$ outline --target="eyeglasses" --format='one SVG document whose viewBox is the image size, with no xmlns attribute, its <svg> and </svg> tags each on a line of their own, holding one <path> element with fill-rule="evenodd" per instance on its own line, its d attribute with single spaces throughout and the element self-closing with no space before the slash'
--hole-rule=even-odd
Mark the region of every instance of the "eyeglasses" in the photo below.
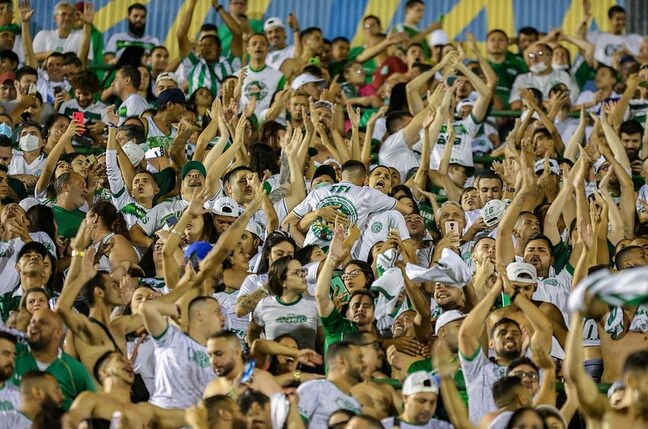
<svg viewBox="0 0 648 429">
<path fill-rule="evenodd" d="M 362 271 L 361 269 L 356 269 L 351 271 L 342 273 L 341 276 L 342 279 L 352 278 L 356 278 Z"/>
<path fill-rule="evenodd" d="M 518 371 L 514 371 L 512 374 L 522 379 L 527 378 L 532 381 L 537 381 L 539 377 L 537 373 L 533 372 Z"/>
<path fill-rule="evenodd" d="M 539 50 L 540 51 L 532 52 L 528 53 L 528 58 L 533 59 L 537 57 L 539 58 L 544 56 L 544 55 L 548 53 L 543 52 L 545 51 Z"/>
<path fill-rule="evenodd" d="M 302 268 L 295 271 L 289 274 L 294 275 L 301 278 L 305 278 L 307 275 L 308 270 L 306 268 Z"/>
</svg>

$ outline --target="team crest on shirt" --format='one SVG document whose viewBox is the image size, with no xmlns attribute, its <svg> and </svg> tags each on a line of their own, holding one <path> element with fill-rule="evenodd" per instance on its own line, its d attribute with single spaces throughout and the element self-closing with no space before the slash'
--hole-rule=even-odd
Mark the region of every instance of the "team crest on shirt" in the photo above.
<svg viewBox="0 0 648 429">
<path fill-rule="evenodd" d="M 0 401 L 0 411 L 10 411 L 15 409 L 12 403 L 8 401 Z"/>
<path fill-rule="evenodd" d="M 317 205 L 317 208 L 321 208 L 331 206 L 339 206 L 338 211 L 344 214 L 348 217 L 350 223 L 354 223 L 357 222 L 357 211 L 355 207 L 348 199 L 336 196 L 328 196 Z M 316 237 L 328 241 L 332 240 L 334 226 L 334 222 L 328 222 L 322 218 L 318 218 L 311 226 L 312 230 Z"/>
<path fill-rule="evenodd" d="M 269 92 L 266 84 L 259 80 L 252 81 L 245 87 L 244 92 L 245 96 L 249 99 L 255 98 L 257 101 L 265 99 Z"/>
<path fill-rule="evenodd" d="M 210 366 L 209 358 L 207 354 L 199 350 L 194 350 L 191 356 L 191 361 L 195 363 L 198 367 L 202 368 L 206 368 Z"/>
<path fill-rule="evenodd" d="M 284 316 L 279 317 L 276 319 L 277 323 L 290 324 L 295 324 L 306 323 L 307 321 L 307 317 L 303 315 L 290 313 Z"/>
<path fill-rule="evenodd" d="M 375 222 L 371 225 L 371 229 L 372 233 L 377 234 L 382 230 L 383 226 L 381 222 Z"/>
</svg>

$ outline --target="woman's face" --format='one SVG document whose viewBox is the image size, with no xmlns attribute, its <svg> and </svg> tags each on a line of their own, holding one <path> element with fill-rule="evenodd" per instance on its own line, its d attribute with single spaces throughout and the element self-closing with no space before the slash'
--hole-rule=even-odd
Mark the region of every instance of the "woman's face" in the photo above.
<svg viewBox="0 0 648 429">
<path fill-rule="evenodd" d="M 278 355 L 277 358 L 279 370 L 280 374 L 293 372 L 297 369 L 298 363 L 294 358 L 282 355 Z M 298 345 L 296 341 L 289 337 L 285 337 L 278 340 L 279 344 L 295 349 L 298 349 Z"/>
<path fill-rule="evenodd" d="M 241 270 L 248 271 L 249 267 L 249 261 L 250 259 L 249 254 L 245 253 L 243 246 L 237 245 L 229 259 L 233 266 L 233 268 Z"/>
<path fill-rule="evenodd" d="M 80 155 L 75 157 L 72 161 L 70 165 L 71 165 L 72 170 L 80 175 L 85 179 L 88 175 L 88 161 L 87 157 L 83 155 Z"/>
<path fill-rule="evenodd" d="M 286 241 L 282 241 L 271 248 L 269 255 L 269 265 L 271 265 L 278 259 L 285 256 L 294 256 L 294 248 L 290 242 Z"/>
<path fill-rule="evenodd" d="M 344 271 L 342 275 L 342 279 L 349 292 L 365 288 L 367 284 L 367 277 L 360 267 L 354 264 L 348 264 L 344 269 Z"/>
<path fill-rule="evenodd" d="M 48 136 L 48 140 L 51 139 L 55 142 L 58 142 L 66 130 L 69 125 L 70 121 L 67 117 L 58 117 L 52 125 L 49 131 Z"/>
<path fill-rule="evenodd" d="M 192 216 L 185 229 L 184 233 L 189 239 L 194 241 L 197 240 L 202 233 L 204 229 L 204 220 L 202 215 L 198 216 Z"/>
<path fill-rule="evenodd" d="M 44 293 L 40 292 L 33 292 L 28 295 L 25 303 L 26 309 L 32 315 L 34 312 L 44 308 L 48 308 L 48 301 L 47 297 Z"/>
<path fill-rule="evenodd" d="M 540 416 L 536 412 L 526 411 L 518 417 L 516 424 L 511 429 L 544 429 L 544 423 Z"/>
<path fill-rule="evenodd" d="M 195 98 L 195 102 L 196 106 L 205 107 L 210 107 L 213 101 L 213 98 L 210 91 L 206 88 L 201 88 L 196 91 Z"/>
<path fill-rule="evenodd" d="M 285 280 L 283 285 L 284 289 L 294 292 L 299 293 L 304 292 L 307 288 L 306 274 L 306 270 L 302 268 L 301 263 L 297 260 L 292 259 L 288 264 L 286 272 Z"/>
<path fill-rule="evenodd" d="M 558 418 L 554 416 L 548 416 L 546 417 L 545 418 L 545 422 L 548 428 L 551 429 L 566 429 L 562 421 Z"/>
<path fill-rule="evenodd" d="M 163 249 L 165 241 L 165 239 L 158 237 L 153 246 L 153 261 L 157 268 L 159 266 L 161 267 L 163 263 Z"/>
<path fill-rule="evenodd" d="M 139 90 L 141 92 L 145 92 L 147 91 L 150 84 L 150 74 L 147 67 L 141 66 L 138 69 L 140 73 L 141 77 L 141 80 Z"/>
<path fill-rule="evenodd" d="M 61 176 L 63 174 L 72 171 L 72 167 L 71 166 L 68 162 L 61 160 L 57 162 L 55 169 L 54 177 L 57 178 Z"/>
<path fill-rule="evenodd" d="M 139 314 L 140 306 L 145 302 L 155 299 L 156 295 L 155 291 L 147 287 L 139 287 L 133 292 L 130 303 L 130 306 L 132 314 Z"/>
</svg>

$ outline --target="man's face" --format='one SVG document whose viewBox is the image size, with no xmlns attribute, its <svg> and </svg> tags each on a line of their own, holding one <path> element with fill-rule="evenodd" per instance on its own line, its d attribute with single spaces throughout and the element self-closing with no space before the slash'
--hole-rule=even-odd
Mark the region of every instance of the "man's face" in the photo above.
<svg viewBox="0 0 648 429">
<path fill-rule="evenodd" d="M 48 76 L 51 81 L 58 82 L 63 80 L 63 58 L 58 56 L 52 56 L 47 59 L 46 65 L 47 63 L 47 70 Z"/>
<path fill-rule="evenodd" d="M 385 194 L 389 194 L 391 190 L 392 186 L 391 179 L 391 171 L 386 167 L 376 167 L 370 174 L 368 180 L 369 187 L 380 191 Z"/>
<path fill-rule="evenodd" d="M 258 60 L 265 60 L 269 50 L 268 43 L 265 37 L 260 35 L 256 35 L 249 38 L 247 50 L 250 58 Z"/>
<path fill-rule="evenodd" d="M 496 240 L 491 238 L 483 238 L 476 244 L 473 250 L 472 257 L 473 261 L 481 261 L 488 257 L 493 264 L 496 261 L 495 256 L 496 244 Z"/>
<path fill-rule="evenodd" d="M 508 38 L 503 34 L 499 32 L 494 32 L 488 36 L 486 42 L 486 46 L 488 54 L 502 54 L 506 53 L 508 46 Z"/>
<path fill-rule="evenodd" d="M 4 3 L 0 5 L 0 26 L 11 24 L 14 15 L 13 14 L 13 5 L 10 3 Z M 13 47 L 9 47 L 10 50 Z"/>
<path fill-rule="evenodd" d="M 302 108 L 308 108 L 308 98 L 304 96 L 300 95 L 295 95 L 290 98 L 289 103 L 289 110 L 292 118 L 298 122 L 300 122 L 304 119 L 303 116 Z"/>
<path fill-rule="evenodd" d="M 439 282 L 435 283 L 434 299 L 439 306 L 446 311 L 448 310 L 455 309 L 460 306 L 462 299 L 462 290 L 459 288 L 449 286 Z"/>
<path fill-rule="evenodd" d="M 29 88 L 32 84 L 35 85 L 37 81 L 37 77 L 36 75 L 26 74 L 28 75 L 24 75 L 20 78 L 19 83 L 20 91 L 22 95 L 26 95 L 28 92 Z"/>
<path fill-rule="evenodd" d="M 552 56 L 552 52 L 547 45 L 541 44 L 533 44 L 526 49 L 524 55 L 527 66 L 530 68 L 539 63 L 544 63 L 547 69 L 551 67 Z"/>
<path fill-rule="evenodd" d="M 102 275 L 102 280 L 105 286 L 104 292 L 104 296 L 103 301 L 106 306 L 117 306 L 126 304 L 127 299 L 126 292 L 121 286 L 119 281 L 107 274 Z"/>
<path fill-rule="evenodd" d="M 3 31 L 1 32 L 0 33 L 0 49 L 13 49 L 15 40 L 15 34 L 11 31 Z"/>
<path fill-rule="evenodd" d="M 369 344 L 364 345 L 360 346 L 361 351 L 363 359 L 365 366 L 365 370 L 363 374 L 363 379 L 370 379 L 373 373 L 379 369 L 382 364 L 382 357 L 383 353 L 379 343 L 377 341 Z"/>
<path fill-rule="evenodd" d="M 548 276 L 548 271 L 553 259 L 551 255 L 551 251 L 545 239 L 531 239 L 526 245 L 524 253 L 524 261 L 534 266 L 539 276 L 544 277 Z"/>
<path fill-rule="evenodd" d="M 139 29 L 145 28 L 146 22 L 146 11 L 139 9 L 135 8 L 131 10 L 129 16 L 128 14 L 128 19 L 132 27 Z"/>
<path fill-rule="evenodd" d="M 211 367 L 219 377 L 224 377 L 230 374 L 235 369 L 237 360 L 240 359 L 240 355 L 236 352 L 235 348 L 231 346 L 228 340 L 224 338 L 213 338 L 208 340 L 207 345 L 207 350 L 210 360 Z"/>
<path fill-rule="evenodd" d="M 412 6 L 406 10 L 406 19 L 411 22 L 415 24 L 420 23 L 423 17 L 425 10 L 424 4 L 417 3 Z"/>
<path fill-rule="evenodd" d="M 86 108 L 92 104 L 94 97 L 93 98 L 93 93 L 89 91 L 83 90 L 77 88 L 77 89 L 74 90 L 74 94 L 76 99 L 78 103 L 81 108 Z"/>
<path fill-rule="evenodd" d="M 241 235 L 241 238 L 238 244 L 242 247 L 242 252 L 249 255 L 253 255 L 257 253 L 257 249 L 259 244 L 259 239 L 255 235 L 248 231 L 244 231 Z"/>
<path fill-rule="evenodd" d="M 405 397 L 404 410 L 404 415 L 407 416 L 408 421 L 414 425 L 426 425 L 432 418 L 436 410 L 438 394 L 430 392 L 421 392 Z"/>
<path fill-rule="evenodd" d="M 8 175 L 6 171 L 0 171 L 0 199 L 2 199 L 6 198 L 9 192 L 9 188 Z"/>
<path fill-rule="evenodd" d="M 133 370 L 129 360 L 125 356 L 120 353 L 114 352 L 109 359 L 109 360 L 105 366 L 105 370 L 110 377 L 114 377 L 120 379 L 128 385 L 130 385 L 134 382 L 135 374 Z"/>
<path fill-rule="evenodd" d="M 424 59 L 424 53 L 422 47 L 415 45 L 411 45 L 407 50 L 406 54 L 407 64 L 411 65 L 422 62 Z"/>
<path fill-rule="evenodd" d="M 362 351 L 362 348 L 359 346 L 351 346 L 349 351 L 347 351 L 344 357 L 346 365 L 346 374 L 354 383 L 361 383 L 364 379 L 364 375 L 366 371 L 366 365 Z"/>
<path fill-rule="evenodd" d="M 491 346 L 495 351 L 496 355 L 508 359 L 514 359 L 520 356 L 522 344 L 522 334 L 518 326 L 512 323 L 505 323 L 498 326 L 493 333 L 493 338 L 490 340 Z"/>
<path fill-rule="evenodd" d="M 65 30 L 71 30 L 74 23 L 75 17 L 75 9 L 71 6 L 61 6 L 56 10 L 55 15 L 55 21 L 58 29 Z"/>
<path fill-rule="evenodd" d="M 616 78 L 610 70 L 606 68 L 601 68 L 597 70 L 595 80 L 595 85 L 597 89 L 613 88 L 616 82 Z"/>
<path fill-rule="evenodd" d="M 200 40 L 199 45 L 199 51 L 204 59 L 208 62 L 216 62 L 219 58 L 221 49 L 219 45 L 216 40 L 212 37 L 205 37 Z"/>
<path fill-rule="evenodd" d="M 76 78 L 82 75 L 84 71 L 83 67 L 72 64 L 62 65 L 63 75 L 64 79 L 68 80 L 70 82 L 74 80 Z"/>
<path fill-rule="evenodd" d="M 423 217 L 415 213 L 413 213 L 405 216 L 406 225 L 411 237 L 420 238 L 424 237 L 426 231 Z"/>
<path fill-rule="evenodd" d="M 228 216 L 218 215 L 213 215 L 213 224 L 216 229 L 218 234 L 221 235 L 235 222 L 237 218 Z"/>
<path fill-rule="evenodd" d="M 0 165 L 7 167 L 9 167 L 12 157 L 12 148 L 10 147 L 0 147 Z"/>
<path fill-rule="evenodd" d="M 21 256 L 17 263 L 17 269 L 21 275 L 28 276 L 40 276 L 43 271 L 43 257 L 40 253 L 35 250 L 30 250 Z"/>
<path fill-rule="evenodd" d="M 458 350 L 458 341 L 459 331 L 463 322 L 463 319 L 459 319 L 448 323 L 439 329 L 439 338 L 443 339 L 447 343 L 450 350 L 455 354 Z"/>
<path fill-rule="evenodd" d="M 374 34 L 379 33 L 383 30 L 378 22 L 378 21 L 373 18 L 369 18 L 364 21 L 362 30 L 365 35 L 365 37 L 370 38 L 368 37 Z"/>
<path fill-rule="evenodd" d="M 0 213 L 0 223 L 4 224 L 10 219 L 14 219 L 21 225 L 27 226 L 27 219 L 25 211 L 16 203 L 10 203 L 5 206 Z"/>
<path fill-rule="evenodd" d="M 272 47 L 276 49 L 282 49 L 286 44 L 286 33 L 284 28 L 279 26 L 271 28 L 266 32 L 266 34 Z"/>
<path fill-rule="evenodd" d="M 5 102 L 12 101 L 16 99 L 17 93 L 12 81 L 8 81 L 0 85 L 0 101 Z"/>
<path fill-rule="evenodd" d="M 463 210 L 454 204 L 445 204 L 439 211 L 439 217 L 437 225 L 439 229 L 444 236 L 449 233 L 445 228 L 447 222 L 453 221 L 457 223 L 459 227 L 458 229 L 460 236 L 465 227 L 465 218 Z"/>
<path fill-rule="evenodd" d="M 189 171 L 185 177 L 182 182 L 183 193 L 192 189 L 198 189 L 203 187 L 205 182 L 205 178 L 199 170 L 194 169 Z"/>
<path fill-rule="evenodd" d="M 347 59 L 349 54 L 350 47 L 349 43 L 343 40 L 339 40 L 332 45 L 332 50 L 331 54 L 334 61 L 339 61 Z"/>
<path fill-rule="evenodd" d="M 518 44 L 518 48 L 521 53 L 525 51 L 531 44 L 536 42 L 538 38 L 534 35 L 531 35 L 519 34 L 517 38 Z"/>
<path fill-rule="evenodd" d="M 514 229 L 515 234 L 521 239 L 525 241 L 537 237 L 540 233 L 540 224 L 536 216 L 530 213 L 524 213 L 518 217 Z"/>
<path fill-rule="evenodd" d="M 533 137 L 534 152 L 537 157 L 543 157 L 547 154 L 552 157 L 555 151 L 555 146 L 552 138 L 548 136 L 543 132 L 536 132 Z"/>
<path fill-rule="evenodd" d="M 393 338 L 397 338 L 408 335 L 413 334 L 413 329 L 416 312 L 411 310 L 408 310 L 401 313 L 395 320 L 391 328 L 392 332 Z"/>
<path fill-rule="evenodd" d="M 254 198 L 253 177 L 254 173 L 246 170 L 241 170 L 230 176 L 227 185 L 228 195 L 240 204 L 247 204 Z"/>
<path fill-rule="evenodd" d="M 643 248 L 637 248 L 633 249 L 627 253 L 624 259 L 624 263 L 622 267 L 618 267 L 618 269 L 627 269 L 637 267 L 642 267 L 648 265 L 648 262 L 646 257 L 646 253 Z"/>
<path fill-rule="evenodd" d="M 493 178 L 484 178 L 479 180 L 479 194 L 482 206 L 482 207 L 489 201 L 493 199 L 502 199 L 502 192 L 501 181 L 497 179 Z"/>
<path fill-rule="evenodd" d="M 462 208 L 466 211 L 475 210 L 481 208 L 482 204 L 481 202 L 479 190 L 475 189 L 470 190 L 466 191 L 462 194 L 461 201 Z"/>
<path fill-rule="evenodd" d="M 54 315 L 50 309 L 42 309 L 41 310 L 34 312 L 27 328 L 27 340 L 32 349 L 39 351 L 45 349 L 51 342 L 60 340 L 61 330 L 54 319 Z"/>
<path fill-rule="evenodd" d="M 521 364 L 516 367 L 512 370 L 509 369 L 509 375 L 517 376 L 522 380 L 523 384 L 527 389 L 529 393 L 531 398 L 537 394 L 539 390 L 539 375 L 537 370 L 529 365 L 525 364 Z"/>
<path fill-rule="evenodd" d="M 88 191 L 85 179 L 77 173 L 71 173 L 71 177 L 68 183 L 68 191 L 74 198 L 76 204 L 79 208 L 85 202 L 88 192 Z"/>
<path fill-rule="evenodd" d="M 373 300 L 369 296 L 361 295 L 355 295 L 349 303 L 348 315 L 352 321 L 359 325 L 365 325 L 373 323 L 375 319 L 374 313 L 375 309 Z"/>
<path fill-rule="evenodd" d="M 14 343 L 6 339 L 0 339 L 0 382 L 4 382 L 8 380 L 12 376 L 15 366 L 15 362 L 16 348 Z"/>
<path fill-rule="evenodd" d="M 625 31 L 626 23 L 626 14 L 622 12 L 617 12 L 612 15 L 612 17 L 609 21 L 610 29 L 611 33 L 616 35 L 621 34 Z"/>
<path fill-rule="evenodd" d="M 635 160 L 639 159 L 639 151 L 641 144 L 641 133 L 629 134 L 621 132 L 621 140 L 627 154 L 630 160 Z"/>
<path fill-rule="evenodd" d="M 323 48 L 323 37 L 321 31 L 315 31 L 309 35 L 305 41 L 305 45 L 310 48 L 313 53 L 317 55 L 321 53 Z"/>
<path fill-rule="evenodd" d="M 229 5 L 229 9 L 230 13 L 234 15 L 235 17 L 239 17 L 246 14 L 247 6 L 247 0 L 230 0 Z"/>
</svg>

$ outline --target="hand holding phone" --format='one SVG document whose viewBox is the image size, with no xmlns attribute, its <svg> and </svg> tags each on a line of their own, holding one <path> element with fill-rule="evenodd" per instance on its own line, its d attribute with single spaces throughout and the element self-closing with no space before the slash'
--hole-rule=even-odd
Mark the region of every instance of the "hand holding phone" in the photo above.
<svg viewBox="0 0 648 429">
<path fill-rule="evenodd" d="M 77 111 L 72 113 L 72 120 L 78 124 L 81 125 L 85 125 L 85 117 L 84 112 Z M 77 132 L 76 135 L 81 135 L 84 133 L 81 133 Z"/>
</svg>

